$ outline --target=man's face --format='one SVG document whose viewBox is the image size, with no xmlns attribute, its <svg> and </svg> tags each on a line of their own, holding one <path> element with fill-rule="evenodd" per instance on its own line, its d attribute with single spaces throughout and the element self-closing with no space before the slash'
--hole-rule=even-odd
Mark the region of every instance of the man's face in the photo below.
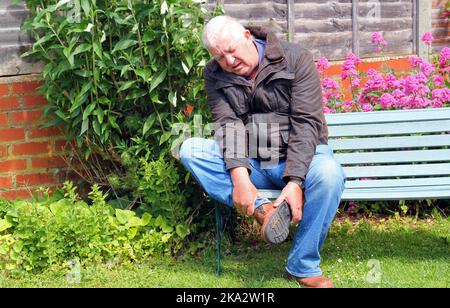
<svg viewBox="0 0 450 308">
<path fill-rule="evenodd" d="M 230 36 L 226 35 L 217 38 L 215 49 L 210 49 L 209 51 L 214 58 L 219 64 L 224 71 L 247 77 L 251 74 L 258 65 L 258 61 L 259 61 L 257 49 L 252 40 L 250 32 L 247 29 L 244 34 L 238 38 L 234 38 Z"/>
</svg>

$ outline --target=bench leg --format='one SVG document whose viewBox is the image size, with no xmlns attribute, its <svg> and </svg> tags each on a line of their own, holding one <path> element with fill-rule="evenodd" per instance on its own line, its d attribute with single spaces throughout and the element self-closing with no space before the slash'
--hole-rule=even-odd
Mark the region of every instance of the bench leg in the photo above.
<svg viewBox="0 0 450 308">
<path fill-rule="evenodd" d="M 223 219 L 222 214 L 220 208 L 221 205 L 214 201 L 215 211 L 216 232 L 216 246 L 217 262 L 217 266 L 216 275 L 220 275 L 221 273 L 221 247 L 222 231 Z"/>
</svg>

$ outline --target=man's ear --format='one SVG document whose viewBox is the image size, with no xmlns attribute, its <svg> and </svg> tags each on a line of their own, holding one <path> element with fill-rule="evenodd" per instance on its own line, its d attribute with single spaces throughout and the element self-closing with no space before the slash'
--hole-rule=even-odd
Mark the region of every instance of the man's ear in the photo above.
<svg viewBox="0 0 450 308">
<path fill-rule="evenodd" d="M 247 29 L 244 31 L 244 35 L 246 39 L 250 39 L 251 41 L 252 36 L 251 32 Z"/>
</svg>

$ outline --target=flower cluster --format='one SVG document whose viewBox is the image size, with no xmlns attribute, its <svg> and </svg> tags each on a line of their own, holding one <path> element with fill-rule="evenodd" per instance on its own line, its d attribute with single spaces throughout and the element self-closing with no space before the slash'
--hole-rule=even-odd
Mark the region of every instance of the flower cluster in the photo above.
<svg viewBox="0 0 450 308">
<path fill-rule="evenodd" d="M 428 61 L 418 57 L 409 57 L 409 62 L 415 70 L 406 76 L 396 76 L 392 71 L 386 72 L 380 72 L 374 69 L 369 69 L 365 75 L 358 71 L 358 66 L 361 62 L 360 58 L 352 53 L 348 54 L 342 66 L 341 81 L 349 80 L 352 99 L 345 99 L 345 95 L 339 93 L 339 83 L 331 78 L 322 78 L 324 113 L 362 111 L 367 112 L 375 110 L 402 109 L 415 109 L 431 107 L 437 108 L 446 106 L 450 106 L 450 91 L 449 87 L 450 81 L 449 75 L 450 69 L 450 48 L 446 47 L 432 60 Z M 380 52 L 388 44 L 380 32 L 372 34 L 372 41 L 377 47 Z M 326 58 L 321 58 L 317 65 L 322 77 L 330 64 Z M 426 33 L 421 40 L 427 45 L 431 46 L 433 38 L 430 33 Z M 366 79 L 365 83 L 361 84 L 362 78 Z"/>
</svg>

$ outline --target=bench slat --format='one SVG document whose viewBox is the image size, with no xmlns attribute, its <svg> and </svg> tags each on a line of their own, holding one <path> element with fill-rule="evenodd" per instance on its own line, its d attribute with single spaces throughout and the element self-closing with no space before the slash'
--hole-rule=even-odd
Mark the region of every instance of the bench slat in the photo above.
<svg viewBox="0 0 450 308">
<path fill-rule="evenodd" d="M 347 178 L 354 178 L 387 177 L 410 176 L 431 176 L 450 175 L 450 163 L 444 163 L 440 164 L 423 164 L 397 165 L 375 166 L 344 167 L 345 175 L 346 173 Z"/>
<path fill-rule="evenodd" d="M 424 190 L 420 187 L 414 190 L 406 191 L 401 187 L 396 190 L 392 190 L 388 192 L 383 188 L 374 189 L 370 190 L 346 189 L 343 193 L 341 200 L 344 201 L 352 200 L 356 201 L 365 200 L 400 200 L 435 199 L 446 199 L 450 198 L 450 186 L 442 186 L 435 189 Z M 271 200 L 275 200 L 279 195 L 281 191 L 275 190 L 258 190 L 262 196 Z"/>
<path fill-rule="evenodd" d="M 347 181 L 345 185 L 346 189 L 376 188 L 401 187 L 418 187 L 435 186 L 450 185 L 450 177 L 435 177 L 431 178 L 421 178 L 403 179 L 381 180 L 365 180 Z"/>
<path fill-rule="evenodd" d="M 351 124 L 389 123 L 435 120 L 446 120 L 450 119 L 450 108 L 434 108 L 432 109 L 406 110 L 380 111 L 349 113 L 327 114 L 325 115 L 328 126 L 344 124 L 346 125 Z"/>
<path fill-rule="evenodd" d="M 387 192 L 383 189 L 374 190 L 370 192 L 354 190 L 345 190 L 342 196 L 341 200 L 344 201 L 352 200 L 356 201 L 367 200 L 409 200 L 432 199 L 446 199 L 450 198 L 450 192 L 449 188 L 439 190 L 423 191 L 421 188 L 416 191 L 404 191 L 400 187 L 398 191 L 393 191 Z"/>
<path fill-rule="evenodd" d="M 337 137 L 360 136 L 380 136 L 400 134 L 427 133 L 447 132 L 450 131 L 450 120 L 442 120 L 438 121 L 408 122 L 401 123 L 377 124 L 349 125 L 333 126 L 329 127 L 329 137 Z"/>
<path fill-rule="evenodd" d="M 450 146 L 450 134 L 446 135 L 413 136 L 399 137 L 384 137 L 364 138 L 342 139 L 335 139 L 329 140 L 329 145 L 335 150 L 346 150 L 369 149 L 378 149 L 401 148 L 433 147 L 440 146 Z"/>
<path fill-rule="evenodd" d="M 422 151 L 407 151 L 373 152 L 351 153 L 335 153 L 334 156 L 341 164 L 350 164 L 373 163 L 391 163 L 414 162 L 425 162 L 450 161 L 450 150 L 426 150 Z"/>
</svg>

